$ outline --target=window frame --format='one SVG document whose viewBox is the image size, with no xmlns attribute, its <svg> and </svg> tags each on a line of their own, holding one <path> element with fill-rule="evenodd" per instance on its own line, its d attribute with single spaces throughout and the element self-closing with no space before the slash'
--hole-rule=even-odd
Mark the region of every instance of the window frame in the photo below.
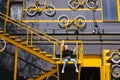
<svg viewBox="0 0 120 80">
<path fill-rule="evenodd" d="M 104 11 L 104 1 L 102 0 L 102 13 L 103 19 L 102 17 L 104 23 L 105 22 L 120 22 L 120 17 L 119 12 L 120 14 L 120 9 L 119 4 L 120 4 L 119 2 L 118 4 L 119 0 L 116 0 L 116 4 L 115 2 L 116 6 L 116 14 L 117 20 L 105 20 L 104 17 L 105 12 Z M 118 10 L 118 8 L 119 8 L 119 9 Z"/>
</svg>

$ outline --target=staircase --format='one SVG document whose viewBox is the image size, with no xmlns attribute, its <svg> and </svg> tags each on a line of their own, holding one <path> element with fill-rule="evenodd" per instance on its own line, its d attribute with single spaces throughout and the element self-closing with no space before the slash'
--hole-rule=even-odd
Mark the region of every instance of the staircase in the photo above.
<svg viewBox="0 0 120 80">
<path fill-rule="evenodd" d="M 35 48 L 35 47 L 31 45 L 27 45 L 26 42 L 22 42 L 22 40 L 17 38 L 16 37 L 3 32 L 4 31 L 0 31 L 0 37 L 4 39 L 8 42 L 26 51 L 44 60 L 53 64 L 56 64 L 55 60 L 51 58 L 51 57 L 53 56 L 49 54 L 49 56 L 52 56 L 50 57 L 48 57 L 48 53 L 40 50 L 39 48 Z"/>
<path fill-rule="evenodd" d="M 44 60 L 52 64 L 56 65 L 56 60 L 60 60 L 58 58 L 54 58 L 52 54 L 48 54 L 47 52 L 43 51 L 40 50 L 42 49 L 34 47 L 32 44 L 32 38 L 33 36 L 44 39 L 44 40 L 48 41 L 48 42 L 53 44 L 57 44 L 58 40 L 42 32 L 40 32 L 40 31 L 25 24 L 20 22 L 21 21 L 17 21 L 13 19 L 8 16 L 4 15 L 4 14 L 0 12 L 0 18 L 4 20 L 6 19 L 6 16 L 8 18 L 7 22 L 11 23 L 24 30 L 26 30 L 27 34 L 26 33 L 26 37 L 27 35 L 26 40 L 23 40 L 16 36 L 14 36 L 6 32 L 6 30 L 0 30 L 0 38 L 2 38 L 8 42 L 9 43 L 13 44 L 13 45 L 22 49 L 30 53 L 31 54 L 36 56 L 39 57 L 39 58 Z M 56 73 L 57 71 L 57 69 L 51 69 L 53 70 L 46 71 L 46 72 L 45 74 L 41 73 L 40 76 L 34 77 L 36 80 L 41 80 L 52 74 Z M 29 37 L 31 37 L 31 41 L 29 43 Z M 30 35 L 32 36 L 29 36 Z"/>
</svg>

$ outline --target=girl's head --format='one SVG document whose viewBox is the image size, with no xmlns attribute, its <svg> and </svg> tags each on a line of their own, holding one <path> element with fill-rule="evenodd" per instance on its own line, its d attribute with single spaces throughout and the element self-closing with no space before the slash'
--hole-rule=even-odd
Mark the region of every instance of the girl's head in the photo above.
<svg viewBox="0 0 120 80">
<path fill-rule="evenodd" d="M 63 48 L 63 50 L 68 50 L 68 45 L 64 45 Z"/>
</svg>

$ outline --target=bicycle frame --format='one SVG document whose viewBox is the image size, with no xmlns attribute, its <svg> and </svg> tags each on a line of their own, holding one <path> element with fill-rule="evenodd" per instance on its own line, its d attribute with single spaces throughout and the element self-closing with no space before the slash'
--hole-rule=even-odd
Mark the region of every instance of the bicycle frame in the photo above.
<svg viewBox="0 0 120 80">
<path fill-rule="evenodd" d="M 69 7 L 73 10 L 75 10 L 79 8 L 81 6 L 82 8 L 85 3 L 86 5 L 89 9 L 96 9 L 98 6 L 98 0 L 69 0 L 68 3 Z"/>
<path fill-rule="evenodd" d="M 70 20 L 69 17 L 65 15 L 62 15 L 58 17 L 59 22 L 59 26 L 61 26 L 61 28 L 66 28 L 66 30 L 73 24 L 75 29 L 81 28 L 82 30 L 85 26 L 86 22 L 86 18 L 84 16 L 80 15 L 79 15 L 76 17 L 73 16 Z M 61 24 L 61 22 L 62 22 L 62 23 Z M 79 22 L 81 23 L 78 23 Z"/>
<path fill-rule="evenodd" d="M 55 14 L 55 6 L 51 4 L 48 4 L 48 1 L 46 0 L 42 3 L 42 1 L 35 0 L 35 3 L 31 5 L 28 6 L 26 10 L 26 12 L 29 16 L 33 16 L 38 12 L 42 12 L 43 10 L 45 14 L 49 16 L 51 16 Z"/>
</svg>

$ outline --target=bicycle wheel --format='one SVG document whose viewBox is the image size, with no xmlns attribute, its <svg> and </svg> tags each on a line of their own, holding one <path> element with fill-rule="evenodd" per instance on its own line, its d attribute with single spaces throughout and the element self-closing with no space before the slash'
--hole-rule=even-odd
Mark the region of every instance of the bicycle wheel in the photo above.
<svg viewBox="0 0 120 80">
<path fill-rule="evenodd" d="M 55 75 L 51 75 L 47 77 L 46 80 L 58 80 L 58 77 Z"/>
<path fill-rule="evenodd" d="M 62 28 L 67 28 L 69 24 L 69 17 L 65 15 L 62 15 L 58 17 L 59 23 L 58 23 L 61 29 Z"/>
<path fill-rule="evenodd" d="M 75 19 L 77 20 L 74 22 L 77 27 L 83 29 L 85 26 L 86 22 L 86 18 L 84 16 L 80 15 L 78 15 Z"/>
<path fill-rule="evenodd" d="M 98 0 L 87 0 L 86 2 L 86 6 L 91 9 L 97 9 L 98 7 Z"/>
<path fill-rule="evenodd" d="M 69 0 L 68 3 L 68 4 L 71 9 L 75 9 L 79 8 L 80 4 L 79 6 L 79 0 Z"/>
<path fill-rule="evenodd" d="M 6 41 L 4 39 L 0 38 L 0 52 L 4 51 L 6 47 Z"/>
<path fill-rule="evenodd" d="M 120 63 L 120 52 L 113 52 L 111 55 L 111 60 L 112 62 L 118 64 L 116 63 Z"/>
<path fill-rule="evenodd" d="M 120 78 L 120 65 L 116 64 L 114 65 L 112 65 L 112 74 L 113 78 L 117 79 Z"/>
<path fill-rule="evenodd" d="M 55 6 L 51 4 L 50 4 L 47 6 L 46 7 L 44 10 L 44 13 L 49 16 L 53 16 L 55 13 Z"/>
<path fill-rule="evenodd" d="M 26 8 L 26 12 L 28 16 L 34 16 L 37 12 L 37 6 L 35 5 L 30 5 Z"/>
</svg>

